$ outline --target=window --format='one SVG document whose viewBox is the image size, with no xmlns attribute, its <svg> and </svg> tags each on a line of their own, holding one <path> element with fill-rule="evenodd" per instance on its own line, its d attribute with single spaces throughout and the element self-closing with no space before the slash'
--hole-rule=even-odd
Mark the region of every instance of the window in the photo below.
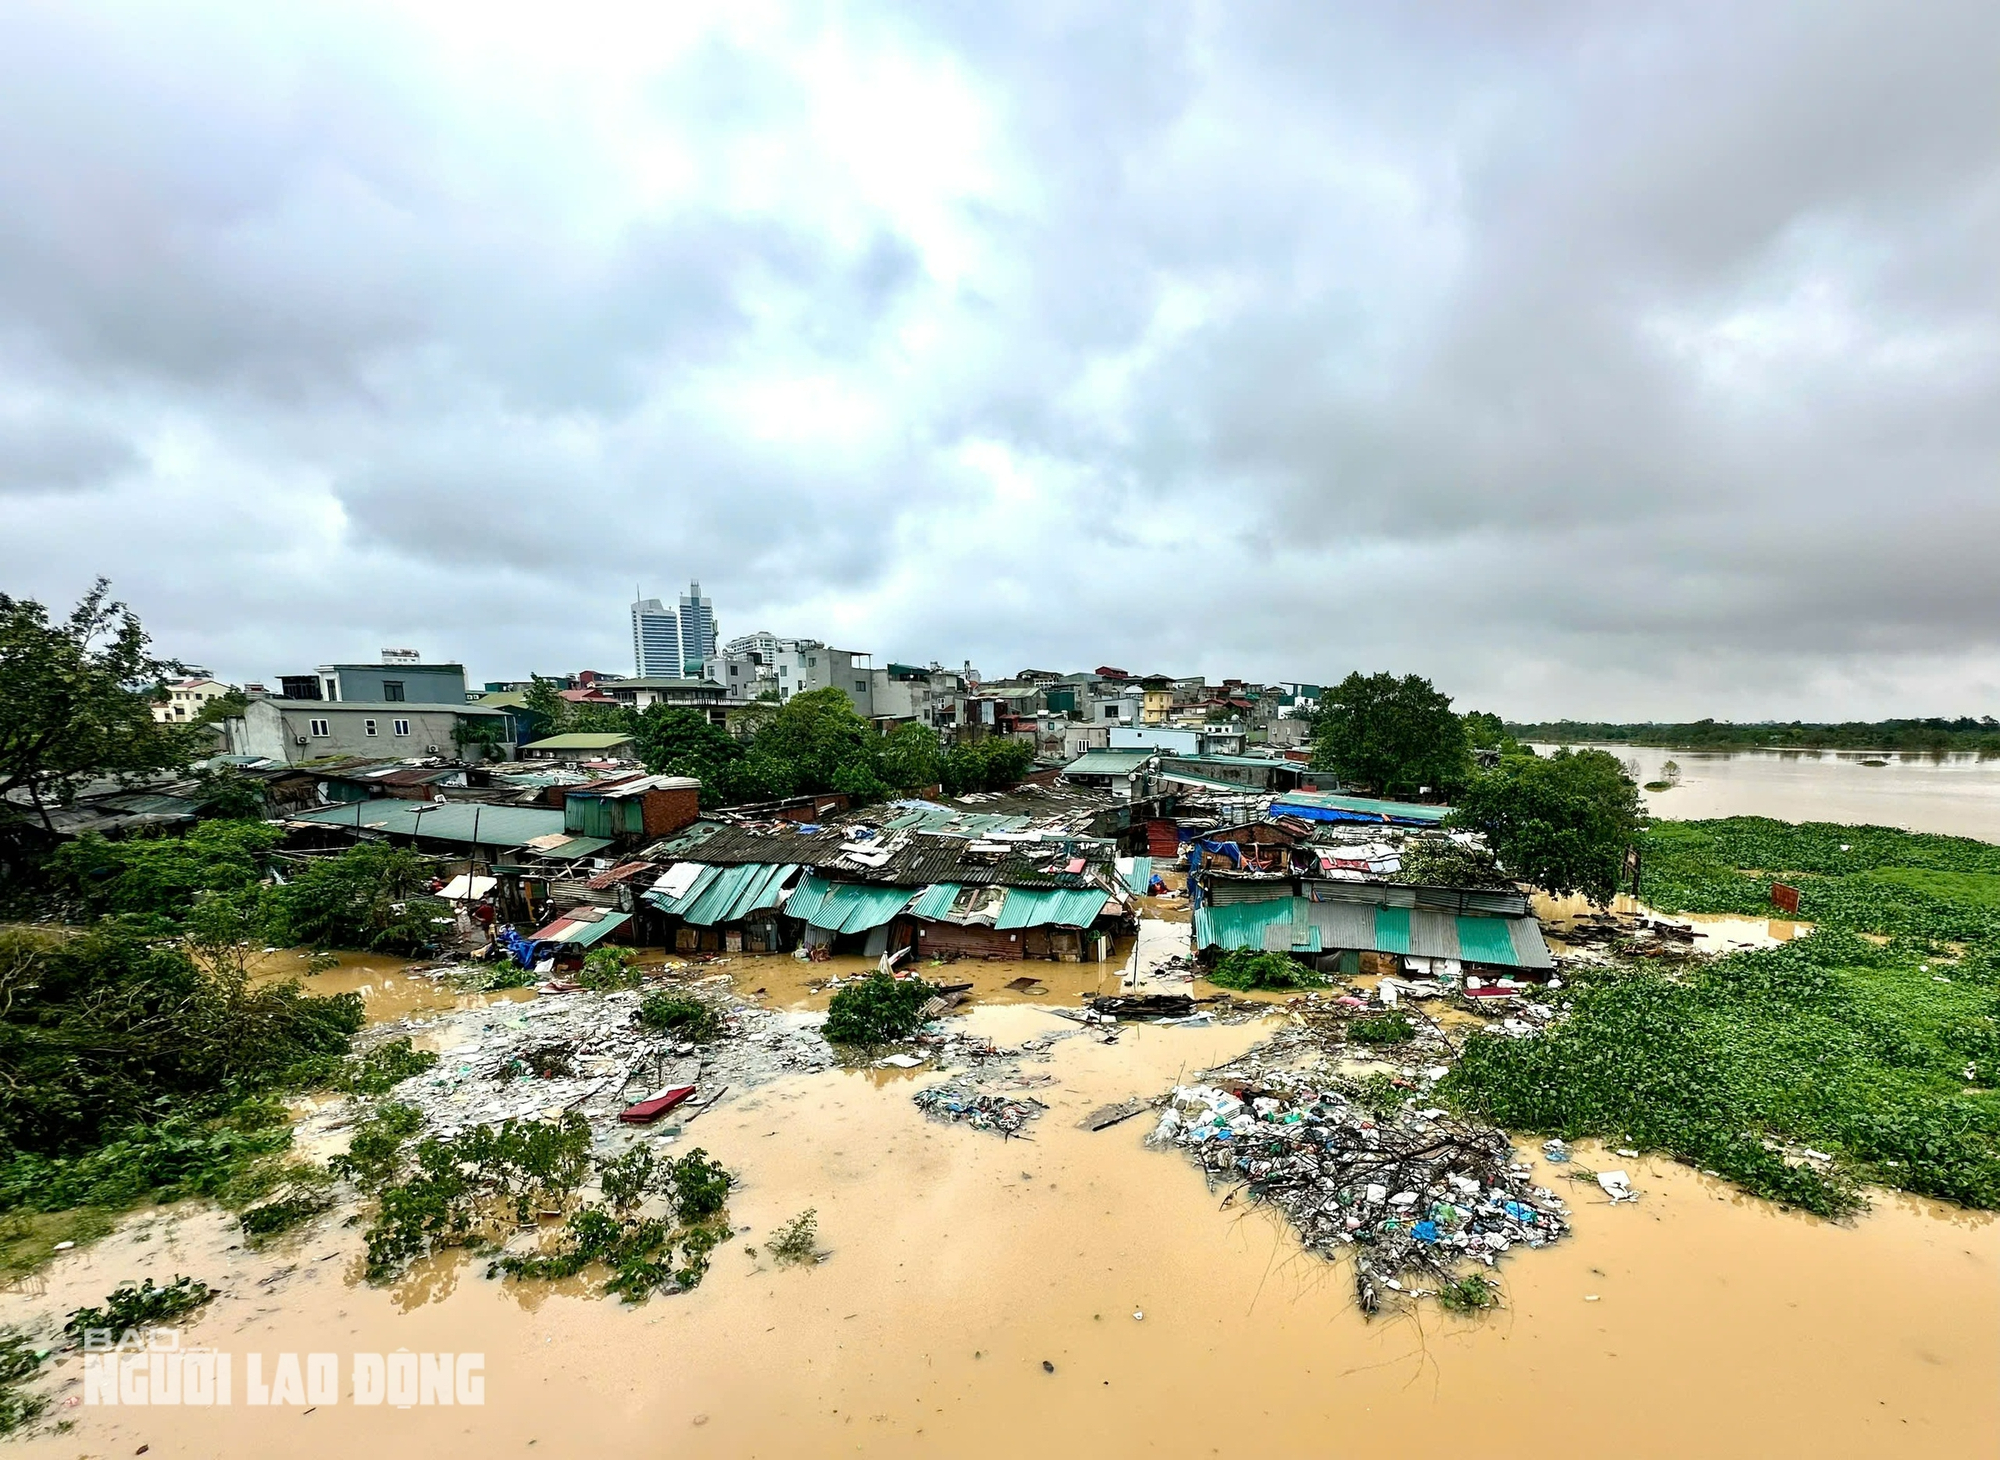
<svg viewBox="0 0 2000 1460">
<path fill-rule="evenodd" d="M 855 683 L 855 688 L 857 692 L 865 693 L 867 689 L 867 681 L 858 679 Z"/>
<path fill-rule="evenodd" d="M 378 721 L 372 718 L 363 720 L 364 735 L 371 737 L 376 736 L 378 732 Z"/>
<path fill-rule="evenodd" d="M 312 737 L 325 738 L 330 735 L 329 723 L 326 719 L 314 718 L 309 721 L 309 732 Z"/>
<path fill-rule="evenodd" d="M 382 685 L 383 691 L 383 698 L 385 702 L 404 702 L 406 698 L 405 691 L 405 681 L 389 681 L 385 680 Z"/>
<path fill-rule="evenodd" d="M 392 723 L 392 732 L 395 736 L 407 738 L 410 733 L 410 722 L 406 719 L 394 719 Z"/>
</svg>

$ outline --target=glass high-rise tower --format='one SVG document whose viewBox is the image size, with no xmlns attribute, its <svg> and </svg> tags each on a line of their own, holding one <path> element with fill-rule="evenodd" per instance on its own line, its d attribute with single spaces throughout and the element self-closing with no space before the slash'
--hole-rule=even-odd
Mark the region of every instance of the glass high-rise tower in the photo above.
<svg viewBox="0 0 2000 1460">
<path fill-rule="evenodd" d="M 680 596 L 678 613 L 681 672 L 689 676 L 699 677 L 702 673 L 704 660 L 717 653 L 718 639 L 712 601 L 701 594 L 699 581 L 692 581 L 688 592 Z"/>
<path fill-rule="evenodd" d="M 631 612 L 636 674 L 641 677 L 679 678 L 685 673 L 680 618 L 675 609 L 667 607 L 660 599 L 640 599 L 631 604 Z"/>
</svg>

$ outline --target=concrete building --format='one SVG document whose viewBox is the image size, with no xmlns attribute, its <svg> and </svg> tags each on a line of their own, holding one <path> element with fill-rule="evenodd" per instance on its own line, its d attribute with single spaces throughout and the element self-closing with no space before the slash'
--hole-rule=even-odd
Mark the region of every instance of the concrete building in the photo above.
<svg viewBox="0 0 2000 1460">
<path fill-rule="evenodd" d="M 621 681 L 602 681 L 595 687 L 613 703 L 641 710 L 658 703 L 703 710 L 712 722 L 719 725 L 725 723 L 725 710 L 740 706 L 742 701 L 722 685 L 704 678 L 666 677 L 648 677 Z"/>
<path fill-rule="evenodd" d="M 166 685 L 165 698 L 152 706 L 153 719 L 165 723 L 187 723 L 197 718 L 208 703 L 232 692 L 232 686 L 205 676 L 195 675 Z"/>
<path fill-rule="evenodd" d="M 776 636 L 767 631 L 757 631 L 731 639 L 722 646 L 721 653 L 725 655 L 757 655 L 762 663 L 768 664 L 772 662 L 777 652 L 779 641 Z"/>
<path fill-rule="evenodd" d="M 730 697 L 751 701 L 767 694 L 777 695 L 779 683 L 772 658 L 759 648 L 736 649 L 737 640 L 721 652 L 706 659 L 702 667 L 702 677 L 723 686 Z M 752 639 L 769 636 L 745 636 Z M 769 652 L 774 657 L 775 648 Z"/>
<path fill-rule="evenodd" d="M 1090 723 L 1106 725 L 1119 724 L 1131 725 L 1141 723 L 1144 705 L 1142 696 L 1135 692 L 1130 694 L 1098 695 L 1091 697 L 1087 719 Z"/>
<path fill-rule="evenodd" d="M 231 753 L 264 757 L 290 764 L 340 755 L 367 755 L 390 758 L 460 755 L 460 727 L 480 723 L 496 723 L 506 743 L 494 748 L 503 754 L 513 741 L 511 717 L 500 707 L 414 703 L 406 701 L 305 700 L 263 698 L 250 701 L 243 715 L 224 722 Z"/>
<path fill-rule="evenodd" d="M 413 705 L 464 705 L 468 698 L 464 666 L 454 663 L 424 664 L 410 659 L 379 663 L 320 665 L 313 675 L 281 675 L 281 700 L 369 703 L 407 703 Z"/>
<path fill-rule="evenodd" d="M 874 718 L 872 654 L 833 648 L 813 639 L 779 640 L 775 660 L 780 700 L 786 701 L 800 693 L 832 687 L 840 687 L 863 717 Z"/>
</svg>

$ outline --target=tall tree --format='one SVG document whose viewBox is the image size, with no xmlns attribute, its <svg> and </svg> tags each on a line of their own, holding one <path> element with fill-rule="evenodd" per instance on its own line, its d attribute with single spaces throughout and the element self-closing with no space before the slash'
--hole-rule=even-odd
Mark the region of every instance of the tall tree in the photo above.
<svg viewBox="0 0 2000 1460">
<path fill-rule="evenodd" d="M 92 779 L 110 777 L 128 781 L 184 768 L 196 753 L 198 738 L 191 727 L 155 722 L 151 708 L 167 675 L 185 671 L 179 663 L 155 656 L 138 618 L 126 604 L 110 599 L 108 581 L 99 578 L 65 620 L 53 623 L 42 603 L 0 594 L 0 798 L 22 790 L 47 829 L 49 804 L 68 804 L 78 787 Z M 9 815 L 9 801 L 0 799 L 0 818 Z"/>
<path fill-rule="evenodd" d="M 564 733 L 571 728 L 572 705 L 562 697 L 556 681 L 539 675 L 531 675 L 531 684 L 523 696 L 524 707 L 535 716 L 534 730 L 537 738 L 545 738 Z"/>
<path fill-rule="evenodd" d="M 915 720 L 900 725 L 881 741 L 881 765 L 883 778 L 893 789 L 906 791 L 937 786 L 942 778 L 939 736 L 932 727 Z"/>
<path fill-rule="evenodd" d="M 1380 673 L 1368 676 L 1355 672 L 1325 694 L 1314 722 L 1312 767 L 1331 771 L 1344 782 L 1364 786 L 1388 796 L 1417 794 L 1426 788 L 1436 793 L 1450 793 L 1464 783 L 1468 770 L 1466 726 L 1451 709 L 1451 700 L 1421 676 Z"/>
<path fill-rule="evenodd" d="M 1601 905 L 1609 902 L 1617 890 L 1626 851 L 1636 836 L 1641 814 L 1638 790 L 1615 757 L 1602 750 L 1561 750 L 1544 759 L 1530 754 L 1504 756 L 1496 770 L 1475 775 L 1458 802 L 1452 822 L 1481 832 L 1509 873 L 1559 896 L 1582 892 Z"/>
<path fill-rule="evenodd" d="M 706 715 L 690 708 L 653 703 L 637 716 L 637 751 L 646 768 L 653 773 L 689 776 L 702 782 L 701 800 L 705 806 L 730 805 L 744 787 L 740 767 L 746 753 L 746 745 L 710 722 Z"/>
</svg>

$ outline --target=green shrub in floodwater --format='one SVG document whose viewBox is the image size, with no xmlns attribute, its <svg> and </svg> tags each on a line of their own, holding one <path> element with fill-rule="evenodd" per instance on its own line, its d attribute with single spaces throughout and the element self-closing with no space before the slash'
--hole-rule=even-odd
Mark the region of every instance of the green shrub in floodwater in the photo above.
<svg viewBox="0 0 2000 1460">
<path fill-rule="evenodd" d="M 766 1245 L 768 1250 L 779 1263 L 802 1264 L 818 1261 L 818 1239 L 816 1209 L 807 1208 L 776 1229 Z"/>
<path fill-rule="evenodd" d="M 19 1393 L 17 1386 L 34 1377 L 49 1354 L 15 1329 L 0 1327 L 0 1435 L 10 1434 L 46 1410 L 47 1401 L 44 1397 Z"/>
<path fill-rule="evenodd" d="M 1476 1273 L 1447 1280 L 1441 1286 L 1438 1293 L 1439 1304 L 1449 1312 L 1468 1313 L 1489 1310 L 1498 1306 L 1499 1292 L 1498 1284 Z"/>
<path fill-rule="evenodd" d="M 922 1009 L 936 993 L 936 986 L 916 977 L 900 979 L 879 971 L 837 990 L 831 1001 L 822 1036 L 831 1044 L 854 1046 L 876 1046 L 908 1038 L 923 1024 Z"/>
<path fill-rule="evenodd" d="M 1353 1020 L 1348 1027 L 1349 1038 L 1358 1042 L 1376 1044 L 1396 1044 L 1405 1042 L 1414 1037 L 1417 1029 L 1407 1018 L 1398 1012 Z"/>
<path fill-rule="evenodd" d="M 1302 989 L 1327 986 L 1326 978 L 1284 953 L 1243 949 L 1226 952 L 1206 976 L 1208 982 L 1218 987 L 1237 991 Z"/>
<path fill-rule="evenodd" d="M 642 1026 L 655 1032 L 673 1035 L 680 1040 L 698 1044 L 710 1042 L 722 1033 L 722 1020 L 714 1008 L 693 995 L 679 990 L 666 990 L 646 994 L 639 1007 L 638 1018 Z"/>
<path fill-rule="evenodd" d="M 100 1306 L 78 1308 L 69 1313 L 64 1332 L 80 1341 L 86 1330 L 97 1329 L 123 1334 L 126 1330 L 172 1323 L 195 1312 L 218 1296 L 218 1290 L 194 1278 L 178 1275 L 171 1283 L 158 1287 L 150 1277 L 141 1283 L 121 1282 Z"/>
</svg>

